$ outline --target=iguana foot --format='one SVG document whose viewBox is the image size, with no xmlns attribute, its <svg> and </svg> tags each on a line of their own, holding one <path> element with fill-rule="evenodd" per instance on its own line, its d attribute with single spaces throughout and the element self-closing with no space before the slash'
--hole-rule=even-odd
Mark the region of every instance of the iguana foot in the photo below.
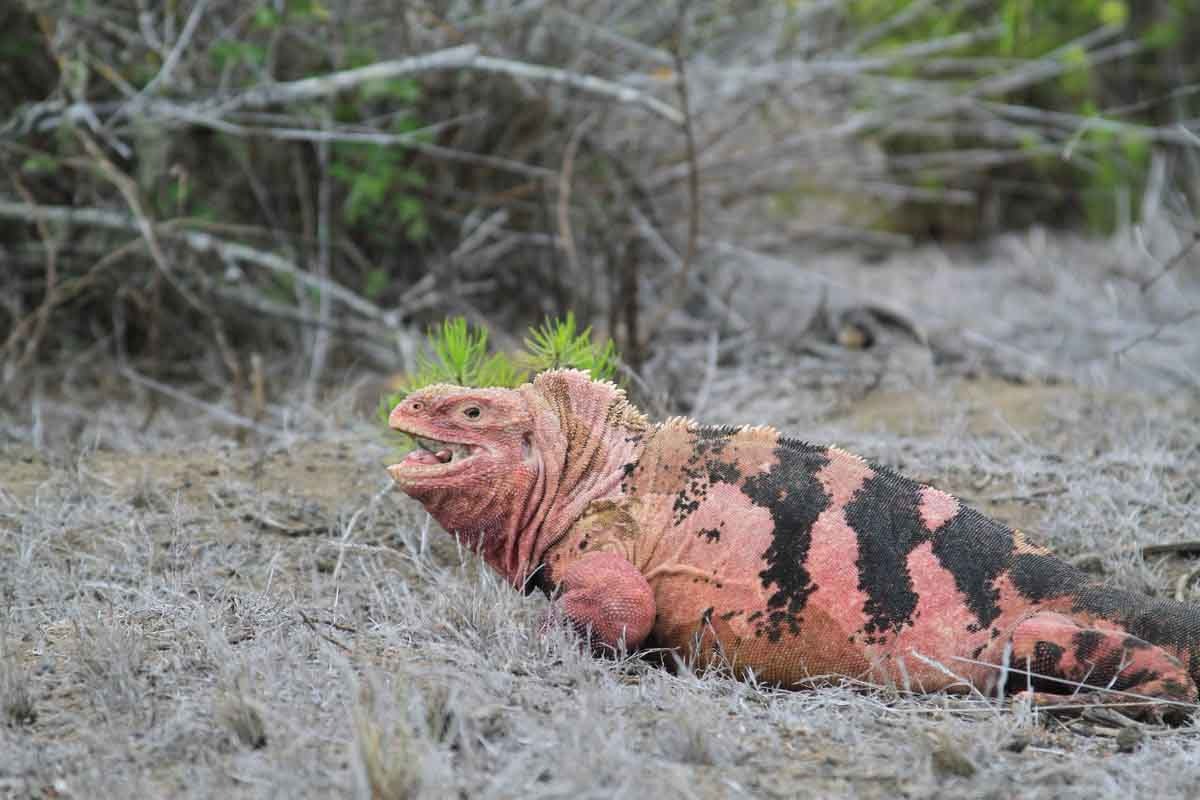
<svg viewBox="0 0 1200 800">
<path fill-rule="evenodd" d="M 1048 711 L 1079 714 L 1089 706 L 1100 705 L 1111 708 L 1136 719 L 1178 721 L 1185 719 L 1195 710 L 1198 692 L 1184 665 L 1166 650 L 1123 632 L 1085 627 L 1065 615 L 1049 612 L 1039 612 L 1019 623 L 1006 640 L 1010 646 L 1005 691 Z M 1002 663 L 993 648 L 991 663 Z"/>
<path fill-rule="evenodd" d="M 1058 716 L 1075 717 L 1082 715 L 1087 709 L 1099 707 L 1116 711 L 1134 720 L 1143 722 L 1179 724 L 1187 720 L 1194 709 L 1188 706 L 1195 704 L 1189 701 L 1165 702 L 1129 696 L 1127 692 L 1086 691 L 1070 694 L 1029 691 L 1020 691 L 1012 696 L 1013 705 L 1026 703 L 1044 712 Z"/>
<path fill-rule="evenodd" d="M 653 591 L 641 573 L 625 558 L 611 552 L 592 552 L 578 559 L 566 571 L 560 583 L 563 592 L 560 602 L 565 616 L 581 634 L 589 638 L 594 648 L 616 649 L 622 646 L 631 651 L 637 649 L 649 634 L 655 620 L 655 603 Z"/>
</svg>

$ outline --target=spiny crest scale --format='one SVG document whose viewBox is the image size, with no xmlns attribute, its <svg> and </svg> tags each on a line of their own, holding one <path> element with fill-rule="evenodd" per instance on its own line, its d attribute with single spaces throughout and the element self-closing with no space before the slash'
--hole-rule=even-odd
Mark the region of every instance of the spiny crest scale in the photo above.
<svg viewBox="0 0 1200 800">
<path fill-rule="evenodd" d="M 633 432 L 646 431 L 650 426 L 649 420 L 638 408 L 629 401 L 624 390 L 610 381 L 592 379 L 588 372 L 575 369 L 558 369 L 544 372 L 536 376 L 532 382 L 533 389 L 553 407 L 560 418 L 565 419 L 571 410 L 587 406 L 590 402 L 607 404 L 603 419 L 607 426 L 621 428 Z"/>
<path fill-rule="evenodd" d="M 444 383 L 438 383 L 425 386 L 411 393 L 410 397 L 416 395 L 435 398 L 459 395 L 466 393 L 479 393 L 485 395 L 511 392 L 511 390 L 500 387 L 473 387 Z"/>
</svg>

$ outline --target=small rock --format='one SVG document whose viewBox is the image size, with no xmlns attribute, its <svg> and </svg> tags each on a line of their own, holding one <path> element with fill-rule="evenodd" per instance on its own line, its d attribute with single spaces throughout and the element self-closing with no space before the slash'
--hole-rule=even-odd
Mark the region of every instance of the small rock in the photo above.
<svg viewBox="0 0 1200 800">
<path fill-rule="evenodd" d="M 1004 746 L 1004 750 L 1015 753 L 1021 753 L 1031 744 L 1031 740 L 1029 736 L 1025 734 L 1015 734 Z"/>
<path fill-rule="evenodd" d="M 256 705 L 240 697 L 223 698 L 217 706 L 217 716 L 234 734 L 237 740 L 248 749 L 257 750 L 265 748 L 268 743 L 268 737 L 263 718 Z"/>
<path fill-rule="evenodd" d="M 1143 732 L 1139 727 L 1131 726 L 1122 729 L 1116 736 L 1117 752 L 1128 753 L 1134 752 L 1139 746 L 1144 738 Z"/>
<path fill-rule="evenodd" d="M 874 342 L 874 337 L 866 327 L 850 323 L 844 323 L 837 332 L 837 343 L 847 349 L 859 350 L 869 348 Z"/>
<path fill-rule="evenodd" d="M 973 776 L 977 771 L 977 767 L 962 751 L 948 741 L 942 741 L 932 752 L 931 756 L 933 766 L 936 772 L 943 775 L 951 775 L 965 778 Z"/>
</svg>

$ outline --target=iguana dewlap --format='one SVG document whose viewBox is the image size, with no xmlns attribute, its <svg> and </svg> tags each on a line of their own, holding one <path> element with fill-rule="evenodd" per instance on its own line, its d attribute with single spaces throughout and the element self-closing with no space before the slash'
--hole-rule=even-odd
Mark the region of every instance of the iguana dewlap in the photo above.
<svg viewBox="0 0 1200 800">
<path fill-rule="evenodd" d="M 518 588 L 536 586 L 558 596 L 565 616 L 603 645 L 671 648 L 703 665 L 718 662 L 783 687 L 841 676 L 920 691 L 976 689 L 991 695 L 1024 691 L 1038 704 L 1105 703 L 1151 717 L 1186 717 L 1200 681 L 1200 609 L 1104 586 L 997 521 L 987 518 L 940 490 L 911 481 L 844 451 L 788 439 L 767 427 L 704 427 L 682 418 L 653 425 L 610 383 L 591 381 L 584 372 L 551 371 L 516 389 L 476 389 L 438 385 L 411 394 L 391 413 L 390 426 L 417 437 L 420 447 L 389 471 L 397 484 Z"/>
</svg>

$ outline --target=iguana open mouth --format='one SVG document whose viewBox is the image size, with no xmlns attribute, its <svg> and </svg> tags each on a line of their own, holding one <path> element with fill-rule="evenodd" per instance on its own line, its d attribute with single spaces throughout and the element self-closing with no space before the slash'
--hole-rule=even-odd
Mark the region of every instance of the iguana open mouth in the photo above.
<svg viewBox="0 0 1200 800">
<path fill-rule="evenodd" d="M 468 444 L 442 441 L 409 433 L 416 444 L 415 448 L 398 463 L 388 467 L 388 471 L 395 478 L 401 473 L 413 474 L 414 470 L 421 474 L 441 473 L 445 471 L 441 467 L 457 466 L 468 460 L 477 453 L 479 448 Z"/>
<path fill-rule="evenodd" d="M 422 463 L 447 463 L 470 456 L 475 449 L 468 445 L 443 441 L 422 437 L 413 437 L 418 447 L 404 460 Z"/>
</svg>

